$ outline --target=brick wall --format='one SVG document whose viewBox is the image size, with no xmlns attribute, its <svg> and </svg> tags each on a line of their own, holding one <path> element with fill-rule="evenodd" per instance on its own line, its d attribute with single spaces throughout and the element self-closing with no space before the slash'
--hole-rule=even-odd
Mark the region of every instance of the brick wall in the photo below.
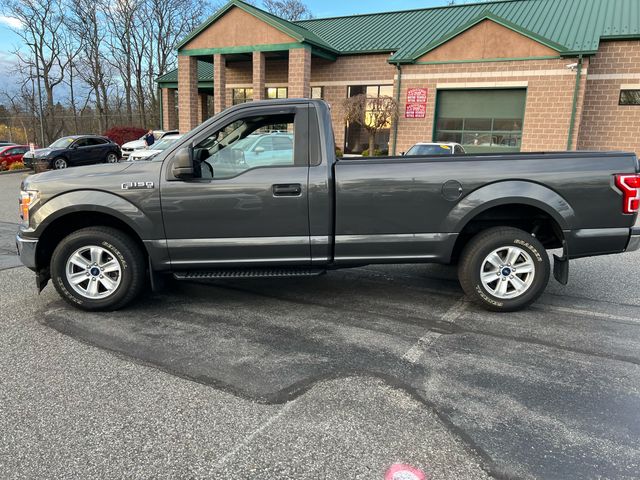
<svg viewBox="0 0 640 480">
<path fill-rule="evenodd" d="M 632 151 L 640 155 L 640 106 L 618 106 L 620 91 L 623 85 L 640 85 L 640 41 L 612 41 L 601 43 L 599 51 L 591 61 L 588 78 L 582 122 L 579 134 L 578 148 L 588 150 L 619 150 Z"/>
<path fill-rule="evenodd" d="M 331 61 L 313 57 L 311 65 L 311 86 L 324 86 L 324 98 L 330 105 L 336 143 L 340 148 L 344 148 L 345 138 L 345 125 L 341 103 L 347 96 L 348 85 L 375 85 L 380 84 L 393 85 L 396 68 L 388 63 L 389 54 L 374 54 L 370 55 L 346 56 L 340 57 L 335 61 Z"/>
<path fill-rule="evenodd" d="M 566 150 L 568 138 L 576 74 L 565 67 L 575 59 L 563 59 L 427 65 L 411 65 L 403 67 L 403 77 L 401 93 L 401 114 L 398 137 L 397 152 L 404 151 L 417 142 L 432 141 L 437 93 L 438 88 L 527 88 L 527 94 L 522 145 L 522 151 L 531 151 L 544 150 L 551 151 Z M 426 119 L 404 119 L 407 90 L 413 87 L 429 88 Z M 579 125 L 585 82 L 583 80 L 579 98 L 576 125 Z M 576 144 L 577 129 L 573 140 Z"/>
<path fill-rule="evenodd" d="M 311 50 L 307 48 L 300 48 L 296 49 L 290 49 L 289 54 L 288 81 L 288 96 L 291 98 L 309 98 L 311 94 L 310 90 L 311 68 Z"/>
<path fill-rule="evenodd" d="M 176 90 L 172 89 L 164 88 L 162 90 L 162 107 L 163 119 L 162 125 L 165 130 L 172 130 L 178 127 L 176 111 Z"/>
<path fill-rule="evenodd" d="M 180 132 L 184 133 L 189 131 L 198 125 L 198 90 L 197 67 L 197 61 L 195 57 L 187 56 L 178 56 L 178 77 L 179 99 L 179 128 Z"/>
</svg>

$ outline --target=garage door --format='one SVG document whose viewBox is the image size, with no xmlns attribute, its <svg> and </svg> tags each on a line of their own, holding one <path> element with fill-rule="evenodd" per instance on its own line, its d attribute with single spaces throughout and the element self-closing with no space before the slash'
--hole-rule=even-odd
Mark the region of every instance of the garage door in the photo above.
<svg viewBox="0 0 640 480">
<path fill-rule="evenodd" d="M 520 151 L 526 98 L 526 89 L 511 89 L 509 90 L 439 90 L 437 96 L 437 113 L 435 137 L 436 142 L 452 142 L 461 143 L 468 153 L 513 152 Z"/>
</svg>

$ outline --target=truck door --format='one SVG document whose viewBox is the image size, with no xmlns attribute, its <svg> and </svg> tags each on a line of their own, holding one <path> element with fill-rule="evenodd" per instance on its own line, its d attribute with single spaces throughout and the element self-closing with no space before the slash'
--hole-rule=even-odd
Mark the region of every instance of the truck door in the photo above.
<svg viewBox="0 0 640 480">
<path fill-rule="evenodd" d="M 221 120 L 182 146 L 191 148 L 195 167 L 195 179 L 175 180 L 171 174 L 171 156 L 167 157 L 161 187 L 161 200 L 167 243 L 172 264 L 177 269 L 204 269 L 221 268 L 231 265 L 309 265 L 311 260 L 310 247 L 308 196 L 309 153 L 308 144 L 308 109 L 304 106 L 262 106 L 244 109 Z M 262 152 L 269 161 L 255 165 L 247 161 L 256 137 L 285 129 L 293 140 L 291 148 Z"/>
</svg>

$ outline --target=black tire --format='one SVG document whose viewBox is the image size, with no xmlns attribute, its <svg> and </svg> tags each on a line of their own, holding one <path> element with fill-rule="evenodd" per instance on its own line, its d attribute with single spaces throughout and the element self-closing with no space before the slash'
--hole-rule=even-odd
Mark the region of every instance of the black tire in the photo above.
<svg viewBox="0 0 640 480">
<path fill-rule="evenodd" d="M 105 158 L 105 163 L 118 163 L 119 161 L 118 154 L 114 151 L 110 151 Z"/>
<path fill-rule="evenodd" d="M 110 311 L 122 308 L 134 300 L 141 292 L 146 282 L 146 268 L 145 255 L 136 242 L 119 230 L 108 227 L 89 227 L 75 232 L 64 238 L 55 249 L 51 259 L 50 268 L 52 280 L 56 289 L 62 298 L 70 304 L 81 309 L 91 311 Z M 118 275 L 119 285 L 105 298 L 95 299 L 84 296 L 78 292 L 71 286 L 66 273 L 67 263 L 71 256 L 80 249 L 90 246 L 97 246 L 105 251 L 107 256 L 117 261 L 120 268 Z"/>
<path fill-rule="evenodd" d="M 56 170 L 60 169 L 64 169 L 68 168 L 68 164 L 67 160 L 63 157 L 58 157 L 51 161 L 51 168 Z"/>
<path fill-rule="evenodd" d="M 458 267 L 458 275 L 462 288 L 469 298 L 487 310 L 501 312 L 510 312 L 520 310 L 535 302 L 544 291 L 548 283 L 550 275 L 550 265 L 549 258 L 543 245 L 532 235 L 522 230 L 509 227 L 495 227 L 482 232 L 472 238 L 463 250 Z M 498 250 L 515 247 L 526 253 L 517 258 L 521 261 L 526 260 L 527 254 L 533 265 L 533 270 L 531 279 L 526 273 L 511 272 L 511 264 L 496 268 L 496 281 L 487 285 L 482 281 L 481 275 L 485 267 L 494 265 L 488 261 L 489 255 Z M 529 286 L 519 295 L 513 285 L 509 285 L 516 274 L 521 282 L 525 278 Z M 505 281 L 511 291 L 502 296 L 495 294 L 501 281 Z M 516 295 L 512 298 L 503 298 L 507 295 Z M 490 268 L 484 272 L 493 274 Z M 496 290 L 492 291 L 492 284 Z"/>
</svg>

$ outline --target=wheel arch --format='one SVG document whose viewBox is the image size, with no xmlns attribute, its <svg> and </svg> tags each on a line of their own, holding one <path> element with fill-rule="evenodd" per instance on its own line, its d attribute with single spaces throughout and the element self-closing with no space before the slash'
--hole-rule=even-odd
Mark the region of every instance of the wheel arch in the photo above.
<svg viewBox="0 0 640 480">
<path fill-rule="evenodd" d="M 566 200 L 549 188 L 532 182 L 513 181 L 511 182 L 499 182 L 480 189 L 464 198 L 452 211 L 446 220 L 448 231 L 458 232 L 458 237 L 452 251 L 452 262 L 456 262 L 461 252 L 471 238 L 482 231 L 497 226 L 508 226 L 524 230 L 535 235 L 547 249 L 564 247 L 564 230 L 571 229 L 575 222 L 575 212 Z"/>
<path fill-rule="evenodd" d="M 122 231 L 132 238 L 141 248 L 145 254 L 149 255 L 141 232 L 155 232 L 157 228 L 151 220 L 137 207 L 123 198 L 105 192 L 87 191 L 76 191 L 56 197 L 48 202 L 37 210 L 34 215 L 34 223 L 38 226 L 36 231 L 38 239 L 38 245 L 36 251 L 36 266 L 39 270 L 48 268 L 48 264 L 54 249 L 60 240 L 74 231 L 93 226 L 106 226 L 116 228 Z"/>
</svg>

